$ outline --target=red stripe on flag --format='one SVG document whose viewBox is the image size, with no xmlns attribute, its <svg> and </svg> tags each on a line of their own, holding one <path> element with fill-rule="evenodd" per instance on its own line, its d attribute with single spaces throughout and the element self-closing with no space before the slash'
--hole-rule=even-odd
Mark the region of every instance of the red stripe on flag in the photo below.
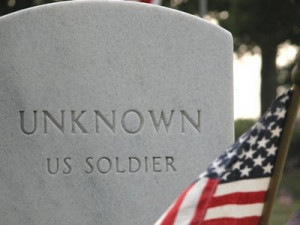
<svg viewBox="0 0 300 225">
<path fill-rule="evenodd" d="M 191 185 L 179 196 L 179 197 L 176 201 L 173 206 L 167 213 L 167 214 L 163 220 L 161 224 L 162 225 L 169 225 L 173 224 L 175 220 L 178 213 L 178 211 L 182 203 L 185 198 L 186 195 L 189 191 L 195 184 L 195 183 Z"/>
<path fill-rule="evenodd" d="M 200 224 L 203 220 L 207 209 L 208 208 L 208 204 L 210 201 L 216 190 L 219 180 L 217 179 L 209 179 L 203 191 L 198 203 L 197 208 L 195 212 L 194 216 L 190 223 L 190 225 L 196 225 Z"/>
<path fill-rule="evenodd" d="M 260 203 L 264 202 L 266 194 L 266 191 L 263 191 L 259 192 L 255 192 L 235 193 L 222 196 L 220 196 L 212 198 L 210 202 L 209 203 L 209 207 L 214 207 L 222 205 L 231 204 L 245 204 Z"/>
<path fill-rule="evenodd" d="M 204 221 L 200 224 L 203 225 L 246 225 L 259 224 L 261 217 L 254 216 L 254 217 L 235 218 L 225 218 L 215 219 Z"/>
</svg>

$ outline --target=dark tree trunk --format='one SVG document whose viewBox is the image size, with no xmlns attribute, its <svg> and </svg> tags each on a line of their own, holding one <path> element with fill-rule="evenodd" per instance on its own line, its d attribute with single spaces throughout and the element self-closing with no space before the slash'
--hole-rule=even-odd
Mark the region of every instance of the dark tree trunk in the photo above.
<svg viewBox="0 0 300 225">
<path fill-rule="evenodd" d="M 275 99 L 276 95 L 277 82 L 276 81 L 277 77 L 276 70 L 276 61 L 277 49 L 277 45 L 270 42 L 260 46 L 261 48 L 262 59 L 261 74 L 261 114 L 263 114 L 267 109 L 270 105 L 273 100 Z"/>
</svg>

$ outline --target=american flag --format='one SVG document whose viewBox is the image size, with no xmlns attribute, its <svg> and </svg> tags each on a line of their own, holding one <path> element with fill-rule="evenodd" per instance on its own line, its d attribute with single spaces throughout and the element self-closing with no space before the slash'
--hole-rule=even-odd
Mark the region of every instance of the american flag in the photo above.
<svg viewBox="0 0 300 225">
<path fill-rule="evenodd" d="M 265 200 L 273 170 L 274 165 L 287 110 L 288 105 L 291 97 L 291 91 L 288 92 L 277 98 L 268 110 L 252 128 L 244 134 L 218 158 L 211 164 L 205 172 L 201 174 L 197 180 L 184 191 L 154 225 L 251 225 L 258 225 L 261 218 Z"/>
</svg>

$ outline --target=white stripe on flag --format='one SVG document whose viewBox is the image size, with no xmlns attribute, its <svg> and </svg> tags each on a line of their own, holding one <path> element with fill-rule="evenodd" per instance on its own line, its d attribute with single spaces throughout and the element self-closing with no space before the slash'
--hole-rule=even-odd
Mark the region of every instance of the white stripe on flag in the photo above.
<svg viewBox="0 0 300 225">
<path fill-rule="evenodd" d="M 191 220 L 192 220 L 200 198 L 208 180 L 206 177 L 205 179 L 201 179 L 195 183 L 195 184 L 187 194 L 180 207 L 179 210 L 178 214 L 175 220 L 174 225 L 188 225 Z"/>
<path fill-rule="evenodd" d="M 268 189 L 270 180 L 270 177 L 266 177 L 268 178 L 259 178 L 246 180 L 242 180 L 218 185 L 216 192 L 214 196 L 215 197 L 233 193 L 240 192 L 248 192 L 265 191 Z"/>
<path fill-rule="evenodd" d="M 226 217 L 227 218 L 239 218 L 255 216 L 261 216 L 263 208 L 264 203 L 255 203 L 257 204 L 241 205 L 227 205 L 211 208 L 208 209 L 204 220 L 206 220 L 222 218 Z"/>
</svg>

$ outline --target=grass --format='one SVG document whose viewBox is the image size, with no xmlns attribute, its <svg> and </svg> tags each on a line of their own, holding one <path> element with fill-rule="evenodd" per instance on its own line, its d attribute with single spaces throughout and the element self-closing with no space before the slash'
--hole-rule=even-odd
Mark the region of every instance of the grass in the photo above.
<svg viewBox="0 0 300 225">
<path fill-rule="evenodd" d="M 274 206 L 273 211 L 270 222 L 271 225 L 282 225 L 286 224 L 291 217 L 295 212 L 300 211 L 300 171 L 292 171 L 294 172 L 285 173 L 283 176 L 280 189 L 284 189 L 292 196 L 293 202 L 289 205 L 283 204 L 278 201 L 277 200 Z"/>
<path fill-rule="evenodd" d="M 298 200 L 296 203 L 295 201 L 292 205 L 288 206 L 276 203 L 273 209 L 273 211 L 270 222 L 271 225 L 283 225 L 287 223 L 293 214 L 294 213 L 298 210 L 299 210 L 300 204 L 300 203 Z"/>
</svg>

